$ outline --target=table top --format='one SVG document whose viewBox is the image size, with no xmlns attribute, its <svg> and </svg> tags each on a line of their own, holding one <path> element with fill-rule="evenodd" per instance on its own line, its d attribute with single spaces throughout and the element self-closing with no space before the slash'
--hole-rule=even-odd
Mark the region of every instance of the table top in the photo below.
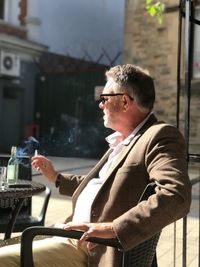
<svg viewBox="0 0 200 267">
<path fill-rule="evenodd" d="M 18 180 L 17 184 L 10 185 L 9 188 L 4 189 L 0 189 L 0 199 L 1 199 L 16 198 L 14 199 L 30 197 L 44 191 L 46 187 L 45 185 L 36 182 L 25 180 Z"/>
</svg>

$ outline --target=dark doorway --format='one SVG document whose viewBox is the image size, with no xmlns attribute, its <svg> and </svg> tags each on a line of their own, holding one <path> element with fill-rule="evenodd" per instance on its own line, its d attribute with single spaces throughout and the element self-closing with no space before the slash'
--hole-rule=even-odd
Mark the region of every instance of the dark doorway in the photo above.
<svg viewBox="0 0 200 267">
<path fill-rule="evenodd" d="M 21 88 L 15 87 L 11 87 L 5 86 L 4 88 L 3 86 L 2 99 L 2 104 L 0 108 L 1 110 L 1 122 L 0 120 L 1 126 L 1 149 L 5 152 L 9 152 L 12 145 L 14 145 L 18 146 L 20 143 L 21 138 L 22 134 L 22 123 L 21 118 L 23 105 L 22 104 L 22 95 L 23 91 Z"/>
</svg>

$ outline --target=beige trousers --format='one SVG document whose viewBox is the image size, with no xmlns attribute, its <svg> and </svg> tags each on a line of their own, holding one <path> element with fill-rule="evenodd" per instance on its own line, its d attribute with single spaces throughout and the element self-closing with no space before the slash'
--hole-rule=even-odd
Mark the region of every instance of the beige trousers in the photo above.
<svg viewBox="0 0 200 267">
<path fill-rule="evenodd" d="M 87 262 L 88 254 L 86 246 L 84 245 L 79 249 L 76 248 L 76 240 L 69 239 L 60 237 L 53 237 L 51 238 L 46 238 L 42 240 L 38 240 L 33 242 L 33 254 L 35 267 L 87 267 Z M 0 267 L 20 267 L 20 244 L 13 244 L 6 246 L 0 248 Z"/>
</svg>

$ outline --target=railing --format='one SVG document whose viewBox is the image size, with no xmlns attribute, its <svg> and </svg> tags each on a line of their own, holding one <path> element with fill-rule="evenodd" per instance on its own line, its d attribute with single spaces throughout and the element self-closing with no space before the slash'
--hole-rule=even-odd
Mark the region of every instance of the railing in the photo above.
<svg viewBox="0 0 200 267">
<path fill-rule="evenodd" d="M 179 220 L 174 223 L 169 225 L 163 229 L 159 243 L 157 248 L 158 266 L 161 267 L 181 267 L 185 266 L 190 267 L 200 267 L 200 202 L 199 198 L 200 192 L 200 166 L 199 162 L 197 163 L 189 163 L 189 174 L 191 179 L 192 187 L 192 201 L 190 211 L 187 217 Z"/>
<path fill-rule="evenodd" d="M 182 220 L 182 234 L 180 235 L 182 240 L 182 248 L 181 252 L 182 262 L 177 264 L 178 253 L 180 252 L 180 248 L 177 248 L 177 223 L 174 223 L 174 238 L 173 261 L 173 267 L 200 267 L 200 227 L 199 223 L 200 217 L 200 204 L 199 199 L 200 189 L 200 154 L 190 154 L 189 150 L 190 132 L 190 109 L 191 87 L 192 68 L 193 50 L 193 33 L 194 24 L 200 25 L 200 22 L 194 18 L 194 1 L 190 0 L 179 0 L 179 20 L 178 43 L 177 72 L 177 127 L 180 128 L 180 92 L 183 87 L 184 105 L 184 113 L 183 117 L 184 123 L 184 134 L 186 142 L 186 147 L 188 167 L 189 174 L 192 175 L 195 169 L 199 171 L 196 176 L 191 178 L 192 186 L 193 190 L 196 189 L 197 191 L 196 199 L 194 199 L 194 193 L 193 196 L 191 210 L 195 201 L 195 207 L 196 211 L 195 213 L 197 224 L 194 230 L 196 241 L 197 241 L 195 261 L 191 260 L 191 255 L 188 255 L 190 251 L 188 248 L 188 241 L 190 241 L 190 214 Z M 184 69 L 185 75 L 184 80 L 184 84 L 181 84 L 181 67 L 182 53 L 184 56 Z M 182 33 L 184 33 L 184 53 L 181 52 L 182 44 Z M 197 168 L 193 167 L 197 163 Z"/>
<path fill-rule="evenodd" d="M 179 228 L 181 222 L 175 222 L 173 228 L 174 226 L 173 233 L 173 263 L 172 267 L 200 267 L 200 202 L 199 198 L 200 192 L 200 164 L 198 169 L 193 164 L 188 173 L 194 178 L 191 179 L 192 187 L 192 200 L 190 212 L 187 217 L 182 220 L 182 232 L 180 226 Z M 182 245 L 182 248 L 179 246 Z"/>
</svg>

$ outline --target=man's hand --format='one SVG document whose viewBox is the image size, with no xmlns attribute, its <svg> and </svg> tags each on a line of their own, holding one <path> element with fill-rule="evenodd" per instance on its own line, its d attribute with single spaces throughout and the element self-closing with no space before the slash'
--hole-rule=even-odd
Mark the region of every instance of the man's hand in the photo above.
<svg viewBox="0 0 200 267">
<path fill-rule="evenodd" d="M 83 242 L 89 237 L 93 237 L 108 238 L 116 238 L 116 235 L 113 229 L 113 223 L 111 222 L 107 223 L 95 223 L 79 224 L 67 223 L 64 227 L 64 229 L 69 230 L 81 230 L 86 232 L 82 235 L 82 236 L 77 242 L 77 247 L 80 247 Z M 87 244 L 87 249 L 90 250 L 94 248 L 94 247 L 98 245 L 98 244 L 93 243 L 89 242 Z"/>
<path fill-rule="evenodd" d="M 56 174 L 57 174 L 50 160 L 45 157 L 41 155 L 36 156 L 32 157 L 32 165 L 37 171 L 41 171 L 43 175 L 47 177 L 49 181 L 54 182 L 55 182 L 56 178 Z"/>
</svg>

